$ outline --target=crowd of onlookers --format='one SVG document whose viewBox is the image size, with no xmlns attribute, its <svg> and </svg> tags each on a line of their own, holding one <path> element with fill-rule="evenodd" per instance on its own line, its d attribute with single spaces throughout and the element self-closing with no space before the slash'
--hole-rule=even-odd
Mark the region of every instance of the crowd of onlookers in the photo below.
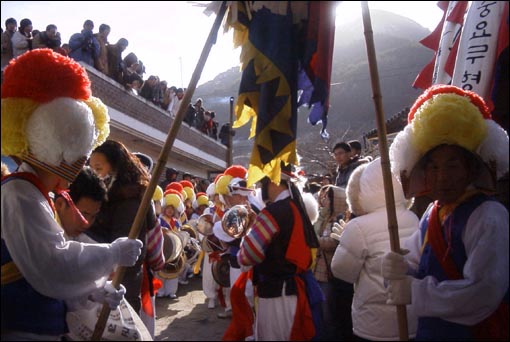
<svg viewBox="0 0 510 342">
<path fill-rule="evenodd" d="M 57 52 L 70 57 L 77 61 L 88 64 L 122 85 L 130 92 L 147 100 L 166 111 L 168 111 L 174 119 L 181 104 L 186 89 L 169 86 L 167 82 L 152 74 L 144 80 L 145 67 L 142 61 L 132 52 L 123 57 L 123 53 L 126 49 L 129 43 L 127 39 L 121 38 L 115 43 L 111 43 L 107 40 L 112 27 L 106 24 L 101 24 L 97 33 L 93 33 L 94 25 L 93 20 L 85 20 L 82 31 L 72 35 L 68 43 L 62 44 L 61 37 L 56 25 L 48 24 L 45 31 L 34 30 L 30 19 L 22 19 L 19 26 L 15 18 L 8 18 L 5 23 L 5 32 L 2 28 L 1 41 L 2 45 L 1 56 L 1 66 L 3 70 L 10 60 L 19 56 L 29 50 L 40 48 L 49 48 Z M 220 130 L 215 111 L 205 110 L 202 99 L 197 99 L 196 103 L 188 105 L 184 121 L 206 135 L 216 140 L 220 139 L 224 145 L 229 146 L 229 134 L 235 135 L 227 122 Z"/>
</svg>

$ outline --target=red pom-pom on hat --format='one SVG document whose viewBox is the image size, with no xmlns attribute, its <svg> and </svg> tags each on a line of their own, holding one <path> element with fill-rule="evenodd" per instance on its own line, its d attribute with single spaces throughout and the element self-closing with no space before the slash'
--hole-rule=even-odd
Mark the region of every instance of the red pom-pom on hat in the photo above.
<svg viewBox="0 0 510 342">
<path fill-rule="evenodd" d="M 217 175 L 214 180 L 213 183 L 216 184 L 217 182 L 221 177 L 222 176 L 225 174 L 221 173 Z"/>
<path fill-rule="evenodd" d="M 240 165 L 232 165 L 225 170 L 224 175 L 229 175 L 233 177 L 234 178 L 239 178 L 246 179 L 247 173 L 247 169 Z"/>
<path fill-rule="evenodd" d="M 180 184 L 184 187 L 188 187 L 193 189 L 194 187 L 192 183 L 190 181 L 186 180 L 182 180 L 181 182 L 180 180 Z"/>
<path fill-rule="evenodd" d="M 183 185 L 178 182 L 173 182 L 169 184 L 168 184 L 165 189 L 165 194 L 167 190 L 172 189 L 178 191 L 180 194 L 184 190 Z"/>
<path fill-rule="evenodd" d="M 170 194 L 173 194 L 178 196 L 181 200 L 182 202 L 182 194 L 177 190 L 173 189 L 169 189 L 164 192 L 164 196 L 166 196 Z"/>
<path fill-rule="evenodd" d="M 10 62 L 4 71 L 4 79 L 2 83 L 1 98 L 27 98 L 39 103 L 46 103 L 60 97 L 68 97 L 77 100 L 88 100 L 91 95 L 90 82 L 86 70 L 78 63 L 70 58 L 54 52 L 50 49 L 37 49 L 25 53 Z"/>
<path fill-rule="evenodd" d="M 433 97 L 433 95 L 449 93 L 454 93 L 461 96 L 466 96 L 470 98 L 471 103 L 475 105 L 480 111 L 484 119 L 491 119 L 492 117 L 490 112 L 482 97 L 475 93 L 475 92 L 464 90 L 461 88 L 455 86 L 438 84 L 440 85 L 434 85 L 428 88 L 415 102 L 411 108 L 408 117 L 408 124 L 412 121 L 416 112 L 425 102 Z"/>
</svg>

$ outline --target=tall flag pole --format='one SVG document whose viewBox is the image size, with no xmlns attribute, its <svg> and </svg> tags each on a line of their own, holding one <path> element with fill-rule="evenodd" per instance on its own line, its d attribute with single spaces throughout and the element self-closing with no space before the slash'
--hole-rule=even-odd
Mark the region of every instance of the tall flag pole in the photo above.
<svg viewBox="0 0 510 342">
<path fill-rule="evenodd" d="M 378 139 L 385 194 L 386 208 L 388 220 L 388 227 L 390 238 L 390 245 L 392 252 L 401 253 L 395 204 L 388 148 L 386 136 L 386 130 L 382 100 L 376 56 L 370 14 L 367 1 L 361 1 L 362 13 L 368 61 L 370 72 L 373 96 L 376 113 Z M 406 307 L 405 305 L 396 305 L 400 340 L 405 341 L 409 340 Z"/>
<path fill-rule="evenodd" d="M 166 139 L 159 156 L 158 161 L 152 173 L 150 182 L 145 191 L 129 233 L 128 238 L 135 239 L 138 237 L 144 221 L 159 179 L 165 167 L 167 159 L 185 115 L 186 106 L 180 106 L 174 121 L 171 126 Z M 192 97 L 212 47 L 215 44 L 218 31 L 226 11 L 226 1 L 222 1 L 215 21 L 212 27 L 190 81 L 186 92 L 183 99 L 183 103 L 189 103 Z M 97 321 L 92 335 L 90 340 L 97 341 L 101 340 L 110 311 L 108 304 L 104 304 Z M 125 267 L 118 267 L 112 281 L 112 285 L 118 289 L 124 276 L 126 269 Z"/>
</svg>

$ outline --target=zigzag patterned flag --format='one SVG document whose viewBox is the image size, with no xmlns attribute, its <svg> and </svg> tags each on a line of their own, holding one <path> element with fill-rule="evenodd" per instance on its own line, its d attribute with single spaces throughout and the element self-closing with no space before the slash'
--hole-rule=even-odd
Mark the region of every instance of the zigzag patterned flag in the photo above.
<svg viewBox="0 0 510 342">
<path fill-rule="evenodd" d="M 307 103 L 318 107 L 312 109 L 315 123 L 326 118 L 331 68 L 332 48 L 333 39 L 331 33 L 326 34 L 325 30 L 334 32 L 334 14 L 320 18 L 319 14 L 327 12 L 326 8 L 334 12 L 335 2 L 283 1 L 256 1 L 252 2 L 234 2 L 230 7 L 228 21 L 230 26 L 234 28 L 234 46 L 242 46 L 241 59 L 242 75 L 236 109 L 236 120 L 233 125 L 234 129 L 252 121 L 250 138 L 256 137 L 248 170 L 248 185 L 252 185 L 267 175 L 275 183 L 280 183 L 281 163 L 298 165 L 296 149 L 297 117 L 297 106 Z M 325 53 L 317 53 L 323 44 L 321 39 L 326 39 L 332 44 Z M 328 26 L 323 23 L 324 18 L 333 18 Z M 298 104 L 298 92 L 301 88 L 302 96 Z M 320 65 L 329 59 L 329 66 Z"/>
</svg>

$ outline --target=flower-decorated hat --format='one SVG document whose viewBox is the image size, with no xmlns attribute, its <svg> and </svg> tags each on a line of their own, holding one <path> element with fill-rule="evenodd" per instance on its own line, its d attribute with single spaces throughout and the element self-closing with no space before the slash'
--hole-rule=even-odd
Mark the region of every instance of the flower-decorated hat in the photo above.
<svg viewBox="0 0 510 342">
<path fill-rule="evenodd" d="M 192 182 L 187 180 L 182 180 L 179 182 L 183 187 L 183 189 L 186 193 L 186 199 L 191 201 L 192 202 L 194 201 L 196 197 L 194 189 L 194 186 Z"/>
<path fill-rule="evenodd" d="M 170 182 L 166 187 L 164 192 L 165 194 L 168 190 L 172 189 L 176 191 L 180 194 L 182 202 L 183 200 L 184 202 L 187 198 L 187 194 L 184 188 L 180 182 Z"/>
<path fill-rule="evenodd" d="M 179 192 L 179 191 L 172 189 L 167 189 L 164 193 L 164 206 L 172 206 L 179 214 L 183 213 L 185 208 L 184 207 L 182 196 Z"/>
<path fill-rule="evenodd" d="M 196 198 L 193 202 L 193 208 L 196 209 L 200 206 L 203 205 L 208 207 L 209 205 L 209 199 L 206 193 L 202 192 L 200 192 L 196 194 Z"/>
<path fill-rule="evenodd" d="M 210 183 L 206 190 L 206 194 L 210 197 L 208 198 L 212 198 L 217 194 L 216 189 L 216 184 L 219 179 L 223 176 L 223 173 L 221 173 L 216 176 L 213 182 Z"/>
<path fill-rule="evenodd" d="M 227 195 L 231 195 L 238 194 L 242 195 L 247 196 L 254 193 L 254 188 L 247 188 L 247 174 L 248 172 L 246 168 L 240 165 L 232 165 L 226 169 L 221 177 L 217 180 L 216 185 L 216 191 L 220 196 Z"/>
<path fill-rule="evenodd" d="M 12 61 L 5 69 L 1 95 L 1 154 L 14 156 L 51 172 L 71 182 L 79 172 L 93 149 L 103 143 L 109 134 L 109 118 L 106 106 L 97 98 L 91 96 L 90 81 L 84 68 L 72 59 L 54 52 L 50 49 L 37 49 L 25 53 Z"/>
<path fill-rule="evenodd" d="M 456 86 L 444 85 L 434 85 L 426 90 L 416 101 L 410 110 L 408 118 L 408 124 L 395 138 L 389 150 L 392 171 L 402 183 L 406 198 L 419 196 L 426 194 L 429 190 L 424 182 L 424 156 L 427 152 L 440 145 L 457 145 L 472 153 L 480 162 L 482 171 L 474 185 L 482 190 L 495 191 L 496 180 L 508 172 L 509 164 L 509 138 L 505 130 L 492 120 L 488 107 L 480 96 L 473 92 L 464 90 Z"/>
</svg>

